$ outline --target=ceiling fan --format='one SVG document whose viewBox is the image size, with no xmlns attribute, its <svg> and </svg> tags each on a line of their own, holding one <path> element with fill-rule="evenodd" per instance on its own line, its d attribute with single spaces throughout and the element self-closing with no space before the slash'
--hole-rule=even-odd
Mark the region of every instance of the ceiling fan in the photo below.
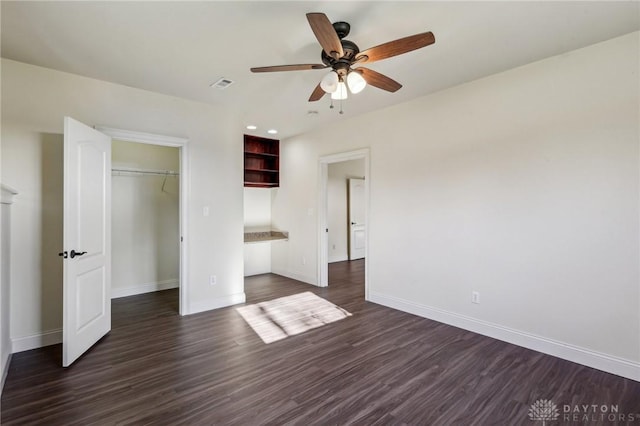
<svg viewBox="0 0 640 426">
<path fill-rule="evenodd" d="M 350 33 L 350 25 L 345 22 L 337 22 L 332 24 L 324 13 L 306 13 L 311 28 L 323 50 L 321 54 L 322 64 L 301 64 L 260 67 L 250 68 L 253 73 L 286 71 L 313 70 L 331 68 L 330 72 L 325 75 L 313 91 L 309 99 L 310 102 L 317 101 L 327 93 L 331 94 L 332 99 L 347 99 L 347 86 L 352 93 L 358 93 L 368 84 L 393 93 L 402 87 L 400 83 L 382 74 L 365 67 L 360 66 L 353 68 L 355 64 L 369 63 L 406 53 L 435 43 L 435 38 L 432 32 L 424 32 L 392 41 L 361 51 L 356 44 L 343 38 Z"/>
</svg>

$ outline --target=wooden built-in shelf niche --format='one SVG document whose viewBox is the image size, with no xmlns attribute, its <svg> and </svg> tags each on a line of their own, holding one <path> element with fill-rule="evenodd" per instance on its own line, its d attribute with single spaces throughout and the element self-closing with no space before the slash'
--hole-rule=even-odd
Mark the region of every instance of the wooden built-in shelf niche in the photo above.
<svg viewBox="0 0 640 426">
<path fill-rule="evenodd" d="M 270 139 L 247 135 L 244 135 L 244 187 L 259 187 L 268 188 L 279 187 L 279 140 Z"/>
</svg>

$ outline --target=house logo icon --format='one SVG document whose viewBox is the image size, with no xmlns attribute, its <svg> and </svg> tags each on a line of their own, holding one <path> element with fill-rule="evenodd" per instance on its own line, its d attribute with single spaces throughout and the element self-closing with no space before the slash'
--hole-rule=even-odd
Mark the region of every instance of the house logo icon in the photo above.
<svg viewBox="0 0 640 426">
<path fill-rule="evenodd" d="M 555 403 L 551 400 L 540 399 L 533 403 L 529 409 L 528 416 L 533 421 L 542 421 L 542 425 L 545 426 L 547 421 L 553 421 L 557 419 L 560 414 L 558 409 Z"/>
</svg>

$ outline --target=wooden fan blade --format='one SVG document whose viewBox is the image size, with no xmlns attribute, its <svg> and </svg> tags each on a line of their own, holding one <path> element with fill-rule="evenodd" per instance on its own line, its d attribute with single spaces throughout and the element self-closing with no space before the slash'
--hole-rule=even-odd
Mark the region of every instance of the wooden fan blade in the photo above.
<svg viewBox="0 0 640 426">
<path fill-rule="evenodd" d="M 360 72 L 362 76 L 368 84 L 381 89 L 391 92 L 395 92 L 400 89 L 402 85 L 394 80 L 382 74 L 367 68 L 361 67 L 353 70 L 357 72 Z"/>
<path fill-rule="evenodd" d="M 321 87 L 319 83 L 312 93 L 309 99 L 309 102 L 312 102 L 320 100 L 326 93 Z"/>
<path fill-rule="evenodd" d="M 306 16 L 313 32 L 325 52 L 330 56 L 336 59 L 341 58 L 344 54 L 341 42 L 332 24 L 324 13 L 307 13 Z"/>
<path fill-rule="evenodd" d="M 323 64 L 295 64 L 293 65 L 281 65 L 277 66 L 257 67 L 251 68 L 250 70 L 255 73 L 266 72 L 292 71 L 308 70 L 323 69 L 328 67 Z"/>
<path fill-rule="evenodd" d="M 356 60 L 358 62 L 366 62 L 368 63 L 384 59 L 406 53 L 432 44 L 435 42 L 435 38 L 432 32 L 427 32 L 410 36 L 376 46 L 361 52 L 357 55 Z"/>
</svg>

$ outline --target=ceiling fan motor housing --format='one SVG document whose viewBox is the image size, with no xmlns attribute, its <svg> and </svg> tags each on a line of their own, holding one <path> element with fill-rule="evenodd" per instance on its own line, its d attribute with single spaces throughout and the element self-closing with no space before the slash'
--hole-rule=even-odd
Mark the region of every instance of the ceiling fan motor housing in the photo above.
<svg viewBox="0 0 640 426">
<path fill-rule="evenodd" d="M 337 59 L 337 60 L 330 56 L 323 50 L 321 53 L 322 62 L 326 65 L 331 67 L 338 72 L 343 69 L 347 70 L 355 59 L 356 55 L 360 52 L 359 48 L 356 44 L 351 41 L 342 39 L 341 42 L 344 54 L 341 58 Z"/>
</svg>

